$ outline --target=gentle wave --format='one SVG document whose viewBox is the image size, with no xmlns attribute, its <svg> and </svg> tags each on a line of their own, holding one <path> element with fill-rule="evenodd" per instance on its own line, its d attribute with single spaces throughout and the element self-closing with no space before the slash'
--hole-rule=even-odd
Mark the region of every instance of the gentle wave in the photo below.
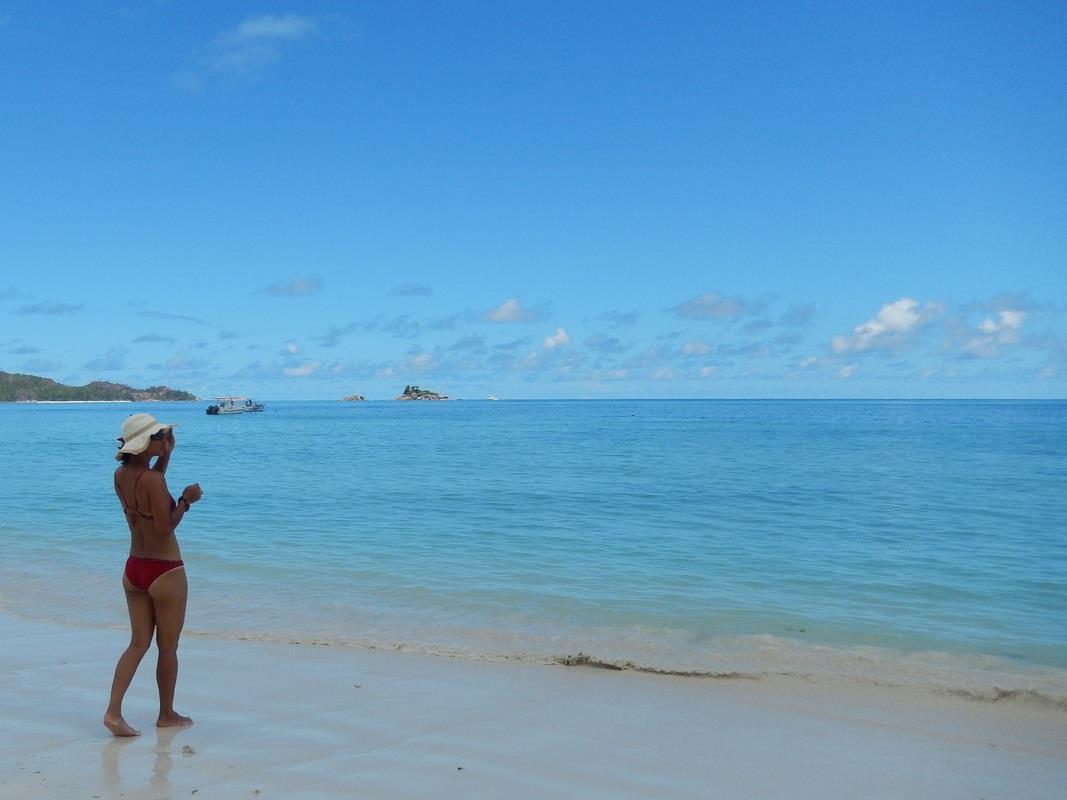
<svg viewBox="0 0 1067 800">
<path fill-rule="evenodd" d="M 983 692 L 966 689 L 948 689 L 943 691 L 949 694 L 968 700 L 989 703 L 998 703 L 1002 702 L 1015 703 L 1042 708 L 1053 708 L 1060 711 L 1067 711 L 1067 697 L 1061 696 L 1050 696 L 1038 691 L 1026 689 L 1003 689 L 995 687 L 989 691 Z"/>
<path fill-rule="evenodd" d="M 493 643 L 484 640 L 460 645 L 422 636 L 409 639 L 388 638 L 380 630 L 377 637 L 275 630 L 235 630 L 189 627 L 185 636 L 207 639 L 309 647 L 334 647 L 393 652 L 479 662 L 535 664 L 707 681 L 797 681 L 807 684 L 919 692 L 979 703 L 1013 705 L 1067 713 L 1067 670 L 1014 663 L 992 656 L 943 652 L 903 653 L 884 648 L 817 645 L 783 637 L 757 635 L 726 637 L 707 647 L 699 657 L 692 653 L 683 656 L 660 647 L 648 646 L 645 660 L 602 656 L 586 651 L 551 653 L 552 643 L 558 639 L 525 642 L 540 649 L 515 650 L 516 640 L 502 637 Z M 29 620 L 83 628 L 120 630 L 124 625 L 100 623 L 100 615 L 78 616 L 51 608 L 0 594 L 0 613 Z M 618 643 L 605 645 L 608 650 L 618 649 Z"/>
<path fill-rule="evenodd" d="M 972 702 L 1013 704 L 1067 712 L 1067 694 L 1051 694 L 1032 689 L 1005 689 L 994 685 L 986 689 L 953 687 L 940 684 L 921 686 L 852 675 L 816 676 L 811 673 L 793 673 L 780 671 L 772 673 L 725 671 L 675 670 L 642 665 L 629 662 L 602 661 L 588 654 L 579 653 L 553 659 L 552 663 L 567 667 L 583 667 L 613 671 L 630 671 L 655 675 L 697 679 L 758 681 L 770 678 L 786 678 L 801 679 L 808 683 L 836 684 L 845 683 L 850 685 L 893 689 L 924 690 L 935 695 L 948 695 Z"/>
<path fill-rule="evenodd" d="M 755 636 L 724 643 L 723 650 L 716 654 L 718 668 L 681 668 L 677 666 L 598 657 L 581 651 L 572 654 L 552 655 L 514 651 L 502 652 L 421 642 L 326 636 L 298 636 L 267 632 L 228 632 L 191 630 L 187 633 L 204 638 L 306 646 L 340 647 L 367 650 L 395 652 L 481 662 L 536 664 L 699 680 L 740 680 L 744 681 L 793 680 L 808 684 L 908 691 L 953 697 L 973 702 L 1015 705 L 1067 712 L 1067 670 L 1032 668 L 1010 664 L 991 657 L 977 657 L 946 653 L 906 654 L 868 648 L 828 648 L 775 637 Z M 764 665 L 754 664 L 753 648 L 763 651 Z"/>
<path fill-rule="evenodd" d="M 447 627 L 438 620 L 418 623 L 404 611 L 388 613 L 379 608 L 339 628 L 301 621 L 303 613 L 282 619 L 276 607 L 269 619 L 240 607 L 235 614 L 201 608 L 186 631 L 188 636 L 300 646 L 327 646 L 389 651 L 485 662 L 516 662 L 702 680 L 794 680 L 810 684 L 907 690 L 968 700 L 1067 711 L 1067 669 L 1029 664 L 990 655 L 937 651 L 905 652 L 885 647 L 818 644 L 784 636 L 757 634 L 719 637 L 696 646 L 681 632 L 658 629 L 546 629 L 542 626 L 523 629 Z M 35 621 L 91 628 L 121 629 L 124 615 L 114 576 L 72 579 L 76 592 L 71 585 L 50 590 L 39 576 L 0 570 L 0 612 Z M 76 599 L 99 597 L 100 603 L 88 605 Z M 236 620 L 244 620 L 240 629 L 232 626 Z"/>
</svg>

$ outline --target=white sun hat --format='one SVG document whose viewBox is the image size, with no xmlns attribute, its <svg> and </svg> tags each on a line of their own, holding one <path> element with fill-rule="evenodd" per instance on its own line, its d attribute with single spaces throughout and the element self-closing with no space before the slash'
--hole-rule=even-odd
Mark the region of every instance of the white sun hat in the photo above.
<svg viewBox="0 0 1067 800">
<path fill-rule="evenodd" d="M 121 428 L 121 435 L 118 439 L 119 449 L 115 456 L 116 460 L 122 460 L 123 455 L 142 453 L 148 446 L 150 437 L 162 430 L 174 428 L 174 423 L 160 423 L 148 413 L 135 413 L 127 417 L 123 422 Z"/>
</svg>

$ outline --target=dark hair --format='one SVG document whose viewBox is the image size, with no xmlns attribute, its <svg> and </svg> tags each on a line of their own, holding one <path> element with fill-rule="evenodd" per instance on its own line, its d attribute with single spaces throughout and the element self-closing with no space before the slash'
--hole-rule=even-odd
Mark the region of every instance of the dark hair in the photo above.
<svg viewBox="0 0 1067 800">
<path fill-rule="evenodd" d="M 167 428 L 163 428 L 150 436 L 150 440 L 157 441 L 161 441 L 165 439 Z M 128 464 L 133 454 L 127 453 L 121 453 L 121 464 L 124 466 Z M 117 437 L 121 448 L 121 446 L 125 445 L 125 440 L 121 437 Z"/>
</svg>

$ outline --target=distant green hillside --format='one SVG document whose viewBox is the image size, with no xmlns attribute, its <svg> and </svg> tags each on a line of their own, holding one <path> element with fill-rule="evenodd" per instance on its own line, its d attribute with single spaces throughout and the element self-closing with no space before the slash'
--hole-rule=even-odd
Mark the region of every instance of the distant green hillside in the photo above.
<svg viewBox="0 0 1067 800">
<path fill-rule="evenodd" d="M 24 374 L 16 374 L 0 371 L 0 401 L 10 402 L 18 401 L 189 401 L 197 399 L 193 394 L 163 386 L 149 387 L 145 389 L 135 389 L 121 384 L 97 381 L 81 386 L 68 386 L 47 378 Z"/>
</svg>

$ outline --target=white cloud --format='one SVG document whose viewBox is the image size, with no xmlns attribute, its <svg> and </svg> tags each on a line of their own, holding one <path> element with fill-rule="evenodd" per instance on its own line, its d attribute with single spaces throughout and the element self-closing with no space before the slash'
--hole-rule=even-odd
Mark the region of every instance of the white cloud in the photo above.
<svg viewBox="0 0 1067 800">
<path fill-rule="evenodd" d="M 699 370 L 699 374 L 701 378 L 710 378 L 714 376 L 716 372 L 716 368 L 711 366 L 704 366 Z"/>
<path fill-rule="evenodd" d="M 662 367 L 653 372 L 650 377 L 655 380 L 670 380 L 674 378 L 675 374 L 672 368 L 668 367 Z"/>
<path fill-rule="evenodd" d="M 595 319 L 601 320 L 606 322 L 613 328 L 629 327 L 633 325 L 638 321 L 640 314 L 637 310 L 626 311 L 612 310 L 598 315 Z"/>
<path fill-rule="evenodd" d="M 839 370 L 838 377 L 842 379 L 850 379 L 857 369 L 856 365 L 847 365 Z"/>
<path fill-rule="evenodd" d="M 283 374 L 288 377 L 306 377 L 312 375 L 318 370 L 321 362 L 313 361 L 290 367 L 286 367 L 282 369 Z"/>
<path fill-rule="evenodd" d="M 620 354 L 629 349 L 632 346 L 624 343 L 617 338 L 608 336 L 601 334 L 595 334 L 584 341 L 585 346 L 603 355 Z"/>
<path fill-rule="evenodd" d="M 486 348 L 486 341 L 484 336 L 480 335 L 469 335 L 462 336 L 446 349 L 450 351 L 459 352 L 483 352 Z"/>
<path fill-rule="evenodd" d="M 802 359 L 798 365 L 798 368 L 803 370 L 808 369 L 814 366 L 818 363 L 818 358 L 814 357 L 807 357 Z"/>
<path fill-rule="evenodd" d="M 486 312 L 482 317 L 484 321 L 497 323 L 526 322 L 534 321 L 538 318 L 536 314 L 523 308 L 517 298 L 508 298 L 499 306 Z"/>
<path fill-rule="evenodd" d="M 1057 371 L 1056 367 L 1050 366 L 1041 369 L 1038 374 L 1041 379 L 1047 379 L 1051 378 L 1055 375 Z"/>
<path fill-rule="evenodd" d="M 714 293 L 707 293 L 669 309 L 678 317 L 689 319 L 711 319 L 732 318 L 740 316 L 750 310 L 749 305 L 741 300 L 722 297 Z"/>
<path fill-rule="evenodd" d="M 1019 331 L 1026 316 L 1026 312 L 1019 310 L 1002 310 L 997 312 L 997 318 L 984 318 L 978 327 L 978 333 L 969 339 L 963 346 L 964 351 L 975 358 L 995 358 L 1000 355 L 1004 346 L 1014 344 L 1019 341 Z"/>
<path fill-rule="evenodd" d="M 831 341 L 831 348 L 835 353 L 860 352 L 874 350 L 894 349 L 900 346 L 916 331 L 938 314 L 943 309 L 940 304 L 929 302 L 921 306 L 913 299 L 905 297 L 882 306 L 875 317 L 855 327 L 851 335 L 834 336 Z"/>
<path fill-rule="evenodd" d="M 1016 330 L 1020 328 L 1026 316 L 1026 312 L 1013 310 L 998 311 L 999 321 L 999 328 L 1001 331 Z"/>
<path fill-rule="evenodd" d="M 710 350 L 708 343 L 702 340 L 693 340 L 683 344 L 680 351 L 685 355 L 689 356 L 706 354 Z"/>
<path fill-rule="evenodd" d="M 296 343 L 291 341 L 286 344 L 285 350 L 289 355 L 294 355 L 300 352 L 300 348 Z"/>
<path fill-rule="evenodd" d="M 338 345 L 342 337 L 346 336 L 356 331 L 370 331 L 378 329 L 382 323 L 380 318 L 353 321 L 343 326 L 331 326 L 326 333 L 316 338 L 322 345 L 328 347 L 333 347 Z"/>
<path fill-rule="evenodd" d="M 195 50 L 191 56 L 189 67 L 172 75 L 174 83 L 182 89 L 201 90 L 209 78 L 215 76 L 226 79 L 253 79 L 262 74 L 267 67 L 280 59 L 285 49 L 320 34 L 319 22 L 313 18 L 294 14 L 274 15 L 267 14 L 245 19 L 234 28 L 220 33 L 206 45 Z"/>
<path fill-rule="evenodd" d="M 241 44 L 254 41 L 285 40 L 298 40 L 317 33 L 319 29 L 315 20 L 294 14 L 268 15 L 244 19 L 233 31 L 225 32 L 218 37 L 218 41 L 228 44 Z"/>
<path fill-rule="evenodd" d="M 998 320 L 984 319 L 980 326 L 980 330 L 986 334 L 1018 330 L 1021 326 L 1026 317 L 1026 312 L 1018 310 L 1003 310 L 998 312 Z"/>
<path fill-rule="evenodd" d="M 85 303 L 43 302 L 24 305 L 18 309 L 16 313 L 23 315 L 61 315 L 77 313 L 85 309 Z"/>
<path fill-rule="evenodd" d="M 565 345 L 570 342 L 570 338 L 565 329 L 561 327 L 556 329 L 554 334 L 545 338 L 542 343 L 546 349 L 554 349 Z"/>
<path fill-rule="evenodd" d="M 138 336 L 131 341 L 134 343 L 174 343 L 174 338 L 156 334 L 146 334 Z"/>
<path fill-rule="evenodd" d="M 299 296 L 313 294 L 318 292 L 322 289 L 321 282 L 318 278 L 310 277 L 305 278 L 295 277 L 287 283 L 277 283 L 266 287 L 259 292 L 263 293 L 287 296 Z"/>
<path fill-rule="evenodd" d="M 194 317 L 166 312 L 152 311 L 138 311 L 138 316 L 151 319 L 174 321 L 182 321 L 193 322 L 199 324 L 207 324 L 204 320 Z"/>
</svg>

